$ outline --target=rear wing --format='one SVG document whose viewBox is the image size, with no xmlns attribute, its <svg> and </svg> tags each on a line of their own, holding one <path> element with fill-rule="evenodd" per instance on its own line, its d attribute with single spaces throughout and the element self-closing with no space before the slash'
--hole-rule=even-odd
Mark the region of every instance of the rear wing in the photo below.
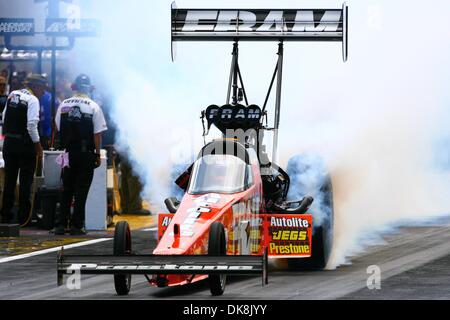
<svg viewBox="0 0 450 320">
<path fill-rule="evenodd" d="M 331 41 L 342 42 L 342 50 L 343 60 L 347 61 L 348 49 L 348 6 L 344 3 L 341 9 L 208 9 L 178 9 L 174 1 L 171 12 L 172 57 L 174 57 L 174 48 L 173 43 L 177 41 Z"/>
</svg>

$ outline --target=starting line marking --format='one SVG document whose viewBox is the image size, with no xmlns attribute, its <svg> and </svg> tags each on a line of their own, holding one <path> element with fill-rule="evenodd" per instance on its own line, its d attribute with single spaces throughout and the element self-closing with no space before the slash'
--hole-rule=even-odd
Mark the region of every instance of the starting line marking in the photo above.
<svg viewBox="0 0 450 320">
<path fill-rule="evenodd" d="M 10 257 L 0 258 L 0 264 L 12 261 L 28 258 L 34 256 L 45 254 L 53 252 L 60 251 L 64 246 L 64 249 L 68 249 L 89 245 L 106 241 L 114 239 L 112 238 L 101 238 L 99 239 L 95 239 L 76 243 L 72 244 L 45 249 L 29 253 L 12 256 Z"/>
</svg>

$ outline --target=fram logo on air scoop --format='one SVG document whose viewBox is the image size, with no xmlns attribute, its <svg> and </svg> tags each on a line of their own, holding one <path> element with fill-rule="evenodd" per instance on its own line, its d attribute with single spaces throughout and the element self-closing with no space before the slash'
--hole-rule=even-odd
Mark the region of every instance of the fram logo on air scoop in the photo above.
<svg viewBox="0 0 450 320">
<path fill-rule="evenodd" d="M 182 32 L 212 31 L 219 32 L 236 31 L 237 25 L 240 32 L 265 32 L 273 30 L 282 30 L 286 32 L 335 32 L 342 28 L 342 10 L 272 10 L 268 11 L 248 10 L 188 10 L 185 17 Z M 235 24 L 238 19 L 240 24 Z"/>
</svg>

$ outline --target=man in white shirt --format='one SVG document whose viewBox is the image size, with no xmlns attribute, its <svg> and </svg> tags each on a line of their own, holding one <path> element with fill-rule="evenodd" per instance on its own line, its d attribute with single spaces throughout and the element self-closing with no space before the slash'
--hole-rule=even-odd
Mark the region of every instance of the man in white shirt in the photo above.
<svg viewBox="0 0 450 320">
<path fill-rule="evenodd" d="M 19 90 L 12 91 L 8 96 L 6 106 L 3 112 L 3 133 L 5 137 L 3 148 L 3 156 L 5 163 L 5 182 L 3 198 L 2 219 L 3 223 L 11 223 L 16 221 L 11 212 L 14 204 L 16 183 L 20 171 L 19 182 L 20 180 L 18 223 L 25 224 L 30 214 L 31 206 L 30 198 L 34 172 L 36 167 L 36 160 L 41 161 L 43 154 L 38 131 L 38 127 L 40 110 L 39 99 L 44 93 L 47 86 L 47 81 L 45 77 L 37 74 L 33 74 L 28 76 L 25 82 L 26 88 Z"/>
<path fill-rule="evenodd" d="M 66 232 L 69 222 L 71 203 L 74 198 L 74 209 L 70 225 L 70 234 L 75 235 L 82 235 L 86 233 L 84 228 L 85 218 L 85 207 L 87 198 L 94 173 L 94 169 L 100 166 L 100 158 L 101 136 L 102 132 L 107 130 L 106 122 L 102 110 L 89 96 L 93 89 L 89 77 L 81 73 L 76 79 L 72 87 L 76 94 L 72 97 L 63 101 L 58 108 L 55 119 L 57 129 L 60 133 L 61 145 L 68 153 L 69 161 L 69 166 L 64 168 L 62 172 L 63 188 L 60 213 L 57 217 L 55 231 L 55 235 L 62 235 Z"/>
</svg>

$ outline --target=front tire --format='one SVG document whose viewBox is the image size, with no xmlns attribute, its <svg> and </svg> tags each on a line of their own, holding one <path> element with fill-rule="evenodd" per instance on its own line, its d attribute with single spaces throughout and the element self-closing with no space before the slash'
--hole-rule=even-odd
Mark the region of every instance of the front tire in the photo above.
<svg viewBox="0 0 450 320">
<path fill-rule="evenodd" d="M 225 233 L 223 224 L 219 222 L 212 222 L 209 232 L 208 251 L 208 255 L 215 256 L 219 256 L 226 255 L 226 248 Z M 226 275 L 220 274 L 222 275 L 209 275 L 209 281 L 210 291 L 212 295 L 217 296 L 224 294 L 226 283 Z"/>
<path fill-rule="evenodd" d="M 120 256 L 127 255 L 131 254 L 131 234 L 129 226 L 126 221 L 121 221 L 117 223 L 115 228 L 114 239 L 114 255 Z M 116 291 L 118 295 L 128 295 L 131 287 L 131 274 L 115 274 L 114 277 L 114 283 Z"/>
</svg>

